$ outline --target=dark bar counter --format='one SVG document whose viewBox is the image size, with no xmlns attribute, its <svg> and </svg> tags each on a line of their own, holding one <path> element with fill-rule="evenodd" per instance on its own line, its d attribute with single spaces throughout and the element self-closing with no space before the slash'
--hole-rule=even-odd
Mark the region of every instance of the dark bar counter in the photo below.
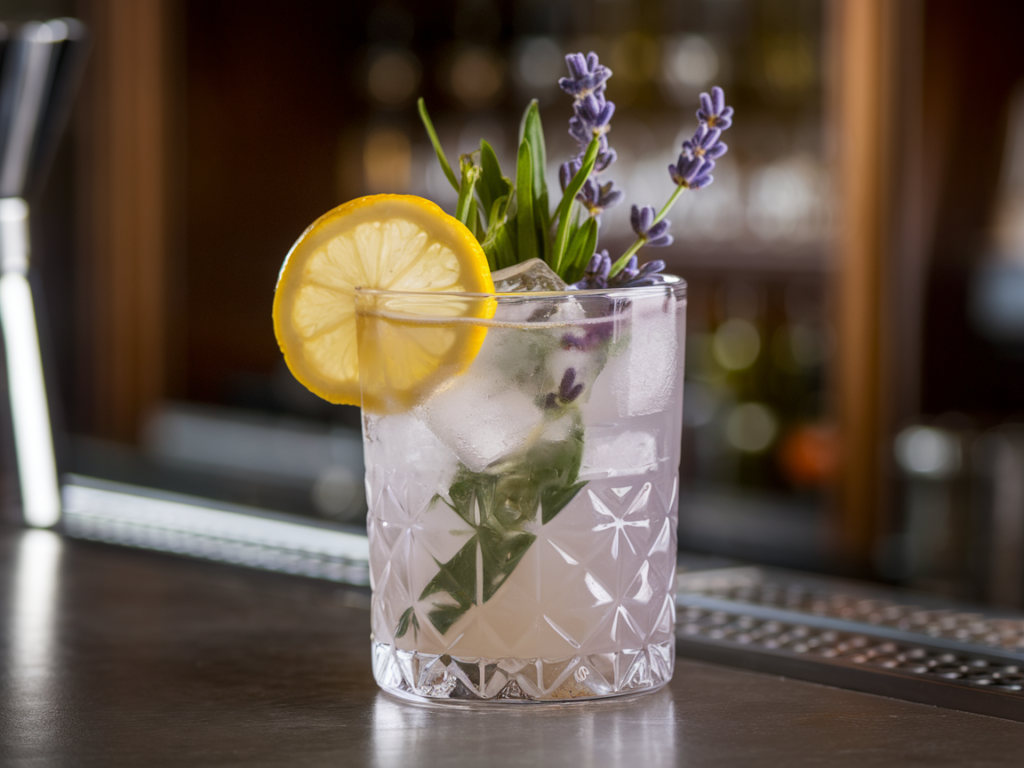
<svg viewBox="0 0 1024 768">
<path fill-rule="evenodd" d="M 653 695 L 581 704 L 461 708 L 411 705 L 378 692 L 370 673 L 368 593 L 323 582 L 64 538 L 50 532 L 2 529 L 0 543 L 0 766 L 402 766 L 729 766 L 1020 766 L 1024 761 L 1024 723 L 922 705 L 680 658 L 672 685 Z"/>
</svg>

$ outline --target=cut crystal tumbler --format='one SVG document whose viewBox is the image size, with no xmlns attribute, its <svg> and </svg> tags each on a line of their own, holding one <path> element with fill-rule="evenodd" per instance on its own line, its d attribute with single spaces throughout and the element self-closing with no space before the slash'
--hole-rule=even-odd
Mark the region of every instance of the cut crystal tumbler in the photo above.
<svg viewBox="0 0 1024 768">
<path fill-rule="evenodd" d="M 674 591 L 686 293 L 684 281 L 671 277 L 666 284 L 628 289 L 484 295 L 356 291 L 372 589 L 373 670 L 378 684 L 391 693 L 422 701 L 540 702 L 598 698 L 654 690 L 671 679 L 674 660 Z"/>
</svg>

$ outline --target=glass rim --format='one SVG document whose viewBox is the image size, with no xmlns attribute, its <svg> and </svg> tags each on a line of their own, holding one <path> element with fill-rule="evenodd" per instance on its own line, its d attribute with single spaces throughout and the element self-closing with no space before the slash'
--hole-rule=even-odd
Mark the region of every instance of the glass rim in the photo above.
<svg viewBox="0 0 1024 768">
<path fill-rule="evenodd" d="M 438 298 L 451 297 L 481 299 L 512 300 L 545 300 L 582 297 L 640 298 L 650 296 L 663 295 L 665 288 L 670 288 L 676 296 L 685 295 L 687 287 L 686 280 L 676 275 L 664 274 L 667 279 L 663 282 L 651 285 L 626 287 L 620 286 L 606 288 L 552 291 L 504 292 L 428 291 L 405 291 L 354 286 L 356 296 L 434 297 Z"/>
</svg>

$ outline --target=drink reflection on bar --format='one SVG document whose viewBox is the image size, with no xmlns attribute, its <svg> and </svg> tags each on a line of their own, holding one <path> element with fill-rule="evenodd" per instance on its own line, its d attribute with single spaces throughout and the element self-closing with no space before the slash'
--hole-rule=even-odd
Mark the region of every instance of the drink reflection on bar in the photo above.
<svg viewBox="0 0 1024 768">
<path fill-rule="evenodd" d="M 739 561 L 866 578 L 1005 607 L 1024 607 L 1024 65 L 1011 54 L 1023 12 L 1015 3 L 984 2 L 985 12 L 963 17 L 955 0 L 873 1 L 593 2 L 587 12 L 527 0 L 432 3 L 393 2 L 284 8 L 277 2 L 184 1 L 135 4 L 106 0 L 62 9 L 82 16 L 93 45 L 69 129 L 57 144 L 47 184 L 28 189 L 33 255 L 30 269 L 64 506 L 63 530 L 74 535 L 365 584 L 365 499 L 358 409 L 322 403 L 293 380 L 279 359 L 268 310 L 281 261 L 296 233 L 325 210 L 362 194 L 401 192 L 427 196 L 450 210 L 456 201 L 419 126 L 414 100 L 426 97 L 449 157 L 466 151 L 482 135 L 511 168 L 522 107 L 536 95 L 545 124 L 559 126 L 569 113 L 556 85 L 566 52 L 596 50 L 614 69 L 616 178 L 637 202 L 663 199 L 670 148 L 684 139 L 699 92 L 721 82 L 743 118 L 732 131 L 717 183 L 700 196 L 685 196 L 672 214 L 676 244 L 656 254 L 690 284 L 679 537 L 681 549 L 724 563 Z M 10 412 L 4 412 L 3 494 L 9 509 L 30 504 L 33 485 L 18 471 Z M 628 212 L 623 205 L 605 216 L 602 246 L 622 250 Z M 571 137 L 550 129 L 548 184 L 557 184 L 557 162 L 573 153 Z M 6 377 L 17 388 L 8 344 Z"/>
</svg>

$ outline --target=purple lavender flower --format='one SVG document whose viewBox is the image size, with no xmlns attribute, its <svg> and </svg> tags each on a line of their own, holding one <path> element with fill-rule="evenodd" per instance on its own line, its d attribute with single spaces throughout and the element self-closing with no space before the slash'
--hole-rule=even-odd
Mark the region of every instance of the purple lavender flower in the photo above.
<svg viewBox="0 0 1024 768">
<path fill-rule="evenodd" d="M 682 142 L 682 153 L 689 159 L 698 157 L 713 160 L 725 154 L 728 149 L 727 145 L 720 141 L 722 130 L 708 128 L 706 124 L 701 123 L 693 137 L 689 140 Z"/>
<path fill-rule="evenodd" d="M 646 241 L 646 245 L 650 247 L 666 247 L 670 245 L 674 242 L 673 236 L 666 231 L 671 225 L 671 221 L 663 220 L 653 226 L 648 233 Z"/>
<path fill-rule="evenodd" d="M 580 146 L 580 155 L 573 159 L 577 172 L 582 164 L 581 158 L 593 135 L 588 127 L 574 117 L 569 120 L 570 128 L 570 135 L 577 139 Z M 617 152 L 608 146 L 607 136 L 602 133 L 599 137 L 599 148 L 592 173 L 599 173 L 608 168 L 617 158 Z"/>
<path fill-rule="evenodd" d="M 595 131 L 602 129 L 606 130 L 615 110 L 614 103 L 606 101 L 603 95 L 590 93 L 576 102 L 576 112 L 579 118 L 593 127 Z"/>
<path fill-rule="evenodd" d="M 676 164 L 669 166 L 669 173 L 674 183 L 687 189 L 696 190 L 711 184 L 714 179 L 710 172 L 715 168 L 715 162 L 698 157 L 688 158 L 684 154 L 680 154 Z"/>
<path fill-rule="evenodd" d="M 606 101 L 602 94 L 590 94 L 585 97 L 574 102 L 574 115 L 569 122 L 569 133 L 578 143 L 582 152 L 594 136 L 603 137 L 609 129 L 609 123 L 615 109 L 614 103 Z"/>
<path fill-rule="evenodd" d="M 604 93 L 606 80 L 612 75 L 611 70 L 599 63 L 597 55 L 592 52 L 585 56 L 581 53 L 570 54 L 565 57 L 571 77 L 559 79 L 559 85 L 564 91 L 574 97 L 573 107 L 574 115 L 569 121 L 569 133 L 576 141 L 579 147 L 579 157 L 561 167 L 560 176 L 563 192 L 581 164 L 582 155 L 592 140 L 597 137 L 599 141 L 598 153 L 592 174 L 599 174 L 608 168 L 617 158 L 617 154 L 608 144 L 607 134 L 615 108 L 614 103 L 606 100 Z M 622 196 L 621 192 L 593 182 L 590 189 L 582 191 L 577 197 L 588 207 L 592 215 L 600 215 L 601 211 L 619 202 Z"/>
<path fill-rule="evenodd" d="M 710 94 L 704 93 L 700 94 L 701 108 L 696 112 L 697 119 L 712 129 L 726 130 L 731 126 L 734 112 L 733 108 L 725 105 L 724 91 L 719 86 L 713 86 Z"/>
<path fill-rule="evenodd" d="M 614 282 L 618 283 L 621 280 L 627 284 L 638 275 L 639 271 L 638 264 L 638 258 L 634 253 L 626 263 L 622 270 L 609 282 Z"/>
<path fill-rule="evenodd" d="M 560 383 L 558 392 L 560 399 L 566 402 L 570 402 L 576 399 L 582 392 L 584 388 L 584 383 L 575 383 L 576 373 L 575 368 L 569 367 L 566 370 Z"/>
<path fill-rule="evenodd" d="M 568 404 L 577 399 L 582 392 L 585 386 L 583 382 L 576 383 L 576 371 L 574 367 L 570 367 L 565 370 L 557 391 L 548 393 L 543 400 L 543 407 L 548 410 L 551 410 Z"/>
<path fill-rule="evenodd" d="M 559 180 L 561 188 L 564 193 L 572 179 L 582 166 L 582 159 L 578 157 L 561 164 L 559 171 Z"/>
<path fill-rule="evenodd" d="M 614 331 L 615 322 L 614 318 L 610 317 L 600 322 L 587 323 L 581 334 L 566 333 L 561 340 L 562 348 L 587 352 L 598 348 L 610 339 Z M 609 314 L 613 311 L 609 308 Z"/>
<path fill-rule="evenodd" d="M 582 53 L 570 54 L 564 57 L 570 73 L 570 77 L 559 78 L 558 84 L 562 90 L 577 99 L 582 98 L 592 93 L 603 93 L 607 79 L 611 77 L 612 73 L 608 67 L 599 64 L 597 55 L 591 51 L 585 58 Z"/>
<path fill-rule="evenodd" d="M 615 150 L 607 146 L 607 137 L 602 135 L 600 144 L 601 144 L 593 169 L 594 173 L 599 173 L 608 168 L 611 164 L 615 162 L 617 158 L 617 154 Z"/>
<path fill-rule="evenodd" d="M 660 260 L 653 260 L 640 267 L 636 275 L 625 284 L 631 287 L 658 284 L 664 282 L 664 277 L 661 273 L 665 269 L 666 265 L 664 261 Z"/>
<path fill-rule="evenodd" d="M 723 131 L 732 125 L 733 108 L 725 105 L 724 91 L 720 87 L 716 86 L 711 89 L 711 93 L 701 93 L 701 108 L 696 112 L 700 122 L 694 136 L 682 144 L 682 151 L 675 165 L 669 165 L 669 173 L 674 183 L 689 190 L 696 190 L 710 185 L 715 180 L 711 173 L 715 166 L 715 161 L 727 152 L 728 146 L 720 140 Z"/>
<path fill-rule="evenodd" d="M 584 276 L 580 281 L 571 285 L 570 288 L 585 289 L 602 289 L 608 287 L 608 278 L 612 264 L 610 257 L 606 249 L 602 249 L 593 255 L 585 269 Z"/>
<path fill-rule="evenodd" d="M 609 280 L 609 287 L 633 287 L 659 284 L 663 282 L 664 278 L 660 273 L 665 269 L 665 263 L 659 259 L 645 263 L 642 267 L 638 267 L 637 255 L 633 255 L 620 272 Z"/>
<path fill-rule="evenodd" d="M 638 268 L 636 255 L 632 256 L 623 270 L 614 277 L 609 277 L 612 262 L 606 250 L 601 250 L 592 257 L 585 271 L 583 278 L 568 287 L 580 290 L 631 287 L 660 284 L 664 279 L 662 272 L 666 266 L 663 260 L 653 260 Z M 583 349 L 594 340 L 585 336 L 566 343 L 566 336 L 563 340 L 563 345 L 567 344 L 571 347 Z"/>
<path fill-rule="evenodd" d="M 638 237 L 643 238 L 646 245 L 654 247 L 661 247 L 671 245 L 674 239 L 667 231 L 670 226 L 670 222 L 666 220 L 654 222 L 656 214 L 654 208 L 650 206 L 639 207 L 633 204 L 631 212 L 631 225 Z"/>
<path fill-rule="evenodd" d="M 591 216 L 598 217 L 607 209 L 620 202 L 623 196 L 623 192 L 614 188 L 614 182 L 610 181 L 600 185 L 592 176 L 586 180 L 576 197 L 587 209 Z"/>
<path fill-rule="evenodd" d="M 584 149 L 589 143 L 593 135 L 588 125 L 582 120 L 577 115 L 569 119 L 569 133 L 572 138 L 575 139 L 581 150 L 581 154 Z"/>
</svg>

